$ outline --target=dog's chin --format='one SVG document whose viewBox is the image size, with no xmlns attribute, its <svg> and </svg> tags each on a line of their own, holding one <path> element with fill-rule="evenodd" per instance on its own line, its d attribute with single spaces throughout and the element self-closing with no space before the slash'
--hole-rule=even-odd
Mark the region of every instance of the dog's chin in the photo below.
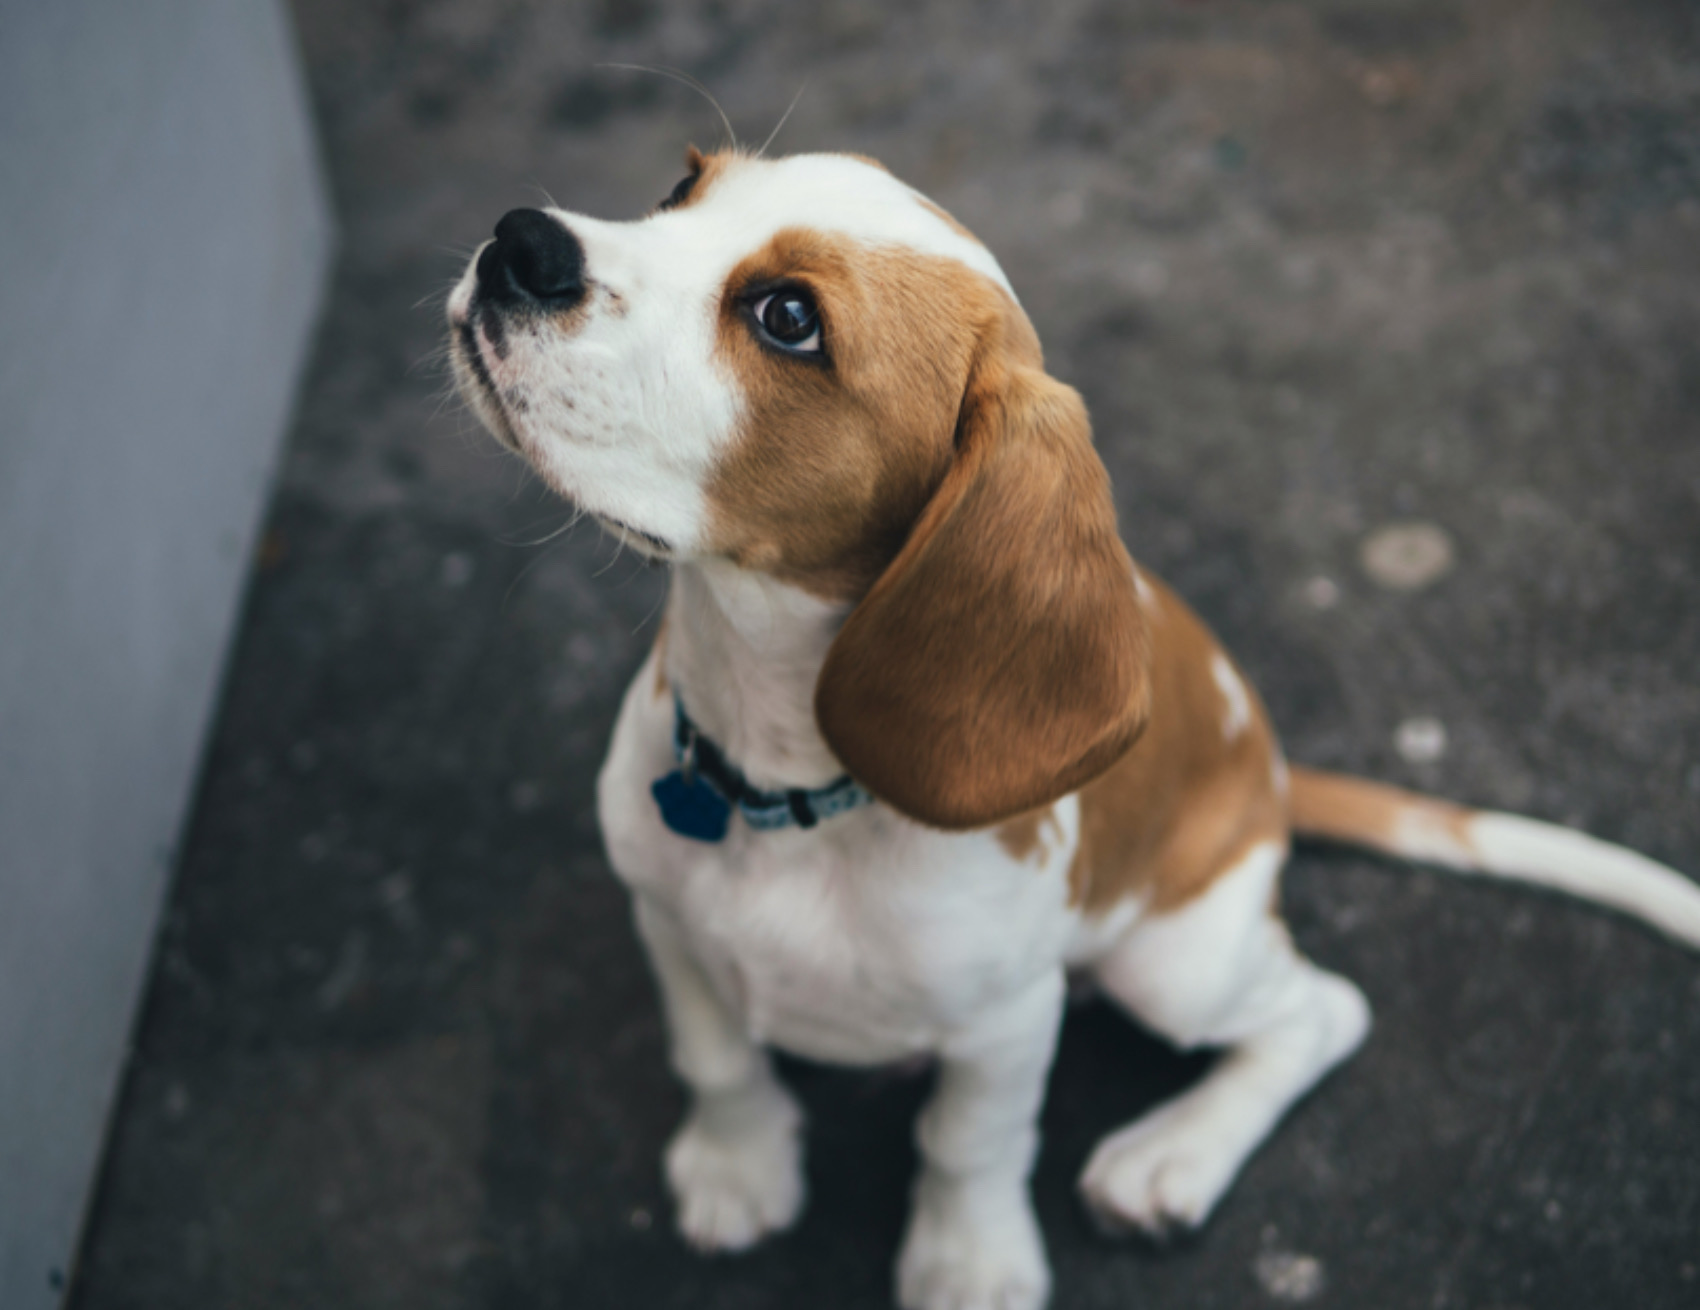
<svg viewBox="0 0 1700 1310">
<path fill-rule="evenodd" d="M 674 559 L 674 547 L 668 540 L 611 515 L 587 507 L 526 451 L 485 361 L 476 332 L 468 315 L 451 315 L 451 355 L 459 391 L 495 439 L 508 450 L 526 460 L 554 490 L 578 504 L 611 535 L 649 560 L 660 562 Z"/>
</svg>

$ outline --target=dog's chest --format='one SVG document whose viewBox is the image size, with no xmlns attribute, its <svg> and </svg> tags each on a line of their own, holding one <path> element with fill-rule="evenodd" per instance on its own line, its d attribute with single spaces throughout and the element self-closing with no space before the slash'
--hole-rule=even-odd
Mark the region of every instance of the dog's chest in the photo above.
<svg viewBox="0 0 1700 1310">
<path fill-rule="evenodd" d="M 598 788 L 599 817 L 613 866 L 634 893 L 667 913 L 720 1001 L 754 1039 L 818 1059 L 849 1063 L 883 1063 L 926 1051 L 1058 965 L 1081 922 L 1069 903 L 1068 871 L 1078 837 L 1079 807 L 1075 797 L 1059 802 L 1040 842 L 1005 845 L 994 832 L 950 834 L 924 828 L 877 804 L 835 816 L 808 830 L 754 831 L 737 815 L 721 842 L 691 841 L 665 826 L 650 787 L 673 767 L 671 698 L 657 694 L 654 667 L 646 664 L 628 691 Z"/>
<path fill-rule="evenodd" d="M 752 1038 L 808 1057 L 846 1063 L 881 1063 L 924 1052 L 1054 966 L 1075 918 L 1066 903 L 1066 868 L 1012 859 L 990 834 L 950 835 L 930 832 L 876 809 L 837 817 L 813 832 L 755 833 L 737 821 L 726 842 L 681 849 L 660 880 L 642 890 L 669 905 L 715 992 Z"/>
</svg>

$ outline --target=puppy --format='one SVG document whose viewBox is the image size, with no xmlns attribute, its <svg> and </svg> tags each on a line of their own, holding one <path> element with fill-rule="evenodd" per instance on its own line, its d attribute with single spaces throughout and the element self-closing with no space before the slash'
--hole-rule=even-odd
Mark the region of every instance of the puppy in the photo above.
<svg viewBox="0 0 1700 1310">
<path fill-rule="evenodd" d="M 1085 1201 L 1107 1227 L 1159 1233 L 1200 1224 L 1285 1109 L 1364 1040 L 1370 1013 L 1358 988 L 1298 954 L 1276 910 L 1276 882 L 1294 829 L 1448 867 L 1506 875 L 1588 896 L 1700 945 L 1700 889 L 1663 866 L 1576 833 L 1285 765 L 1260 700 L 1197 617 L 1126 554 L 1081 397 L 1045 374 L 1039 343 L 998 263 L 963 226 L 873 162 L 839 154 L 769 159 L 690 152 L 687 176 L 648 217 L 620 224 L 554 210 L 508 213 L 448 302 L 457 381 L 490 432 L 617 537 L 673 568 L 663 630 L 625 698 L 597 794 L 610 863 L 629 887 L 692 1108 L 664 1154 L 682 1234 L 703 1251 L 742 1249 L 795 1221 L 803 1201 L 797 1105 L 772 1073 L 764 1046 L 851 1065 L 936 1057 L 940 1076 L 916 1130 L 922 1162 L 896 1276 L 904 1310 L 1030 1310 L 1046 1302 L 1050 1276 L 1026 1188 L 1037 1145 L 1035 1122 L 1072 970 L 1179 1046 L 1229 1048 L 1202 1083 L 1100 1142 L 1080 1179 Z"/>
</svg>

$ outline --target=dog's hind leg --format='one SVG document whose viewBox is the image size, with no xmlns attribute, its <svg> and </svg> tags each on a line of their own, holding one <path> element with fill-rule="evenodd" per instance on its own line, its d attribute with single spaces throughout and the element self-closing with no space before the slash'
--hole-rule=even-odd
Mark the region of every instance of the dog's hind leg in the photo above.
<svg viewBox="0 0 1700 1310">
<path fill-rule="evenodd" d="M 1107 1137 L 1097 1146 L 1079 1182 L 1088 1206 L 1108 1228 L 1139 1230 L 1159 1238 L 1204 1222 L 1243 1164 L 1291 1104 L 1358 1046 L 1369 1028 L 1369 1008 L 1351 982 L 1317 968 L 1297 952 L 1273 908 L 1275 880 L 1285 856 L 1285 842 L 1274 837 L 1252 846 L 1199 897 L 1175 910 L 1140 920 L 1095 964 L 1100 986 L 1150 1028 L 1185 1048 L 1216 1045 L 1227 1049 L 1200 1084 Z"/>
</svg>

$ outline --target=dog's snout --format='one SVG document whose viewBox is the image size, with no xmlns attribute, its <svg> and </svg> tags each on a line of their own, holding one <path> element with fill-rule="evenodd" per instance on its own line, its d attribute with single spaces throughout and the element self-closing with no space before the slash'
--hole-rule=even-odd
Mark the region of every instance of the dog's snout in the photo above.
<svg viewBox="0 0 1700 1310">
<path fill-rule="evenodd" d="M 518 209 L 507 212 L 495 226 L 495 240 L 479 255 L 477 271 L 481 293 L 494 300 L 515 303 L 534 303 L 549 309 L 567 309 L 584 297 L 584 253 L 580 242 L 568 228 L 540 210 Z"/>
</svg>

